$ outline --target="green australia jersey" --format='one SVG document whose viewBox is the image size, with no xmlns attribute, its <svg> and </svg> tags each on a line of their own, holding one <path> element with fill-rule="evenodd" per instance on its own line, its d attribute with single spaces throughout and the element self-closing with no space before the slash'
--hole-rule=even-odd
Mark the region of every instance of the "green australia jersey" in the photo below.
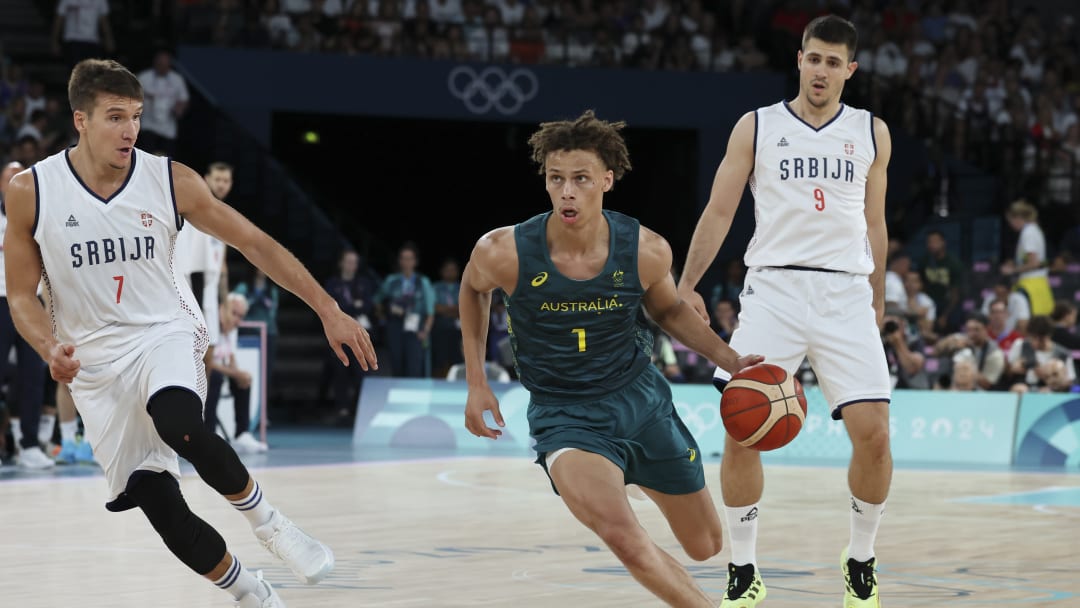
<svg viewBox="0 0 1080 608">
<path fill-rule="evenodd" d="M 560 403 L 581 400 L 609 394 L 629 384 L 651 363 L 652 338 L 642 305 L 643 291 L 638 273 L 639 221 L 614 211 L 603 211 L 610 231 L 608 258 L 601 272 L 591 279 L 575 280 L 562 275 L 552 262 L 546 240 L 546 224 L 552 212 L 541 214 L 515 226 L 515 240 L 519 261 L 518 281 L 512 295 L 505 297 L 510 338 L 518 378 L 536 402 Z"/>
</svg>

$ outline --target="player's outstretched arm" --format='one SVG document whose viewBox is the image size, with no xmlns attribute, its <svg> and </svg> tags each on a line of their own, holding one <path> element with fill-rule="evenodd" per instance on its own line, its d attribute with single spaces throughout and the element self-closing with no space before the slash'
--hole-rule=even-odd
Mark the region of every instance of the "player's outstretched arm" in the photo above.
<svg viewBox="0 0 1080 608">
<path fill-rule="evenodd" d="M 330 346 L 343 364 L 349 365 L 343 347 L 349 347 L 363 369 L 377 369 L 377 358 L 368 333 L 351 317 L 340 310 L 335 301 L 293 254 L 231 207 L 213 196 L 202 176 L 181 163 L 172 162 L 172 171 L 178 212 L 200 230 L 218 238 L 238 250 L 254 265 L 264 271 L 271 280 L 296 295 L 318 314 Z"/>
<path fill-rule="evenodd" d="M 763 361 L 762 357 L 755 355 L 739 356 L 699 315 L 692 305 L 677 291 L 671 271 L 672 255 L 669 243 L 655 232 L 643 227 L 639 239 L 639 272 L 645 292 L 644 304 L 652 319 L 671 337 L 733 374 L 744 367 Z"/>
<path fill-rule="evenodd" d="M 865 216 L 867 227 L 867 234 L 874 260 L 874 269 L 869 279 L 873 289 L 873 303 L 879 328 L 883 323 L 885 291 L 884 286 L 888 240 L 885 207 L 887 184 L 887 169 L 891 154 L 891 137 L 885 121 L 875 117 L 873 121 L 874 137 L 877 147 L 876 157 L 870 168 L 866 184 L 865 205 Z"/>
<path fill-rule="evenodd" d="M 475 436 L 496 439 L 503 431 L 487 427 L 482 414 L 490 410 L 498 427 L 504 426 L 498 402 L 489 385 L 485 375 L 486 344 L 490 318 L 491 293 L 495 288 L 511 289 L 516 282 L 518 262 L 512 227 L 503 227 L 490 232 L 479 239 L 475 246 L 463 272 L 459 294 L 459 307 L 468 393 L 465 414 L 465 426 Z"/>
<path fill-rule="evenodd" d="M 754 164 L 754 138 L 756 127 L 756 113 L 750 112 L 743 115 L 736 124 L 730 136 L 726 153 L 715 174 L 709 200 L 696 225 L 678 285 L 678 290 L 682 297 L 688 301 L 703 319 L 708 320 L 709 316 L 703 299 L 696 291 L 697 284 L 714 261 L 729 230 Z"/>
<path fill-rule="evenodd" d="M 54 336 L 49 318 L 37 295 L 37 289 L 42 277 L 42 260 L 39 247 L 32 235 L 36 218 L 36 190 L 33 174 L 29 169 L 14 176 L 8 187 L 5 202 L 8 223 L 4 238 L 4 258 L 8 305 L 15 325 L 19 333 L 49 365 L 51 375 L 59 383 L 69 383 L 79 371 L 79 361 L 73 358 L 74 345 L 59 343 Z"/>
</svg>

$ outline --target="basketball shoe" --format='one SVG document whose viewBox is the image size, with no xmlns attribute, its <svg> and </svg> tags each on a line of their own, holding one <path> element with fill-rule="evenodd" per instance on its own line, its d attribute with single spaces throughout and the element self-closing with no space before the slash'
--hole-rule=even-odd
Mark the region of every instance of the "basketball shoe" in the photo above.
<svg viewBox="0 0 1080 608">
<path fill-rule="evenodd" d="M 60 450 L 55 457 L 55 461 L 59 464 L 74 464 L 76 461 L 76 443 L 69 439 L 62 441 Z"/>
<path fill-rule="evenodd" d="M 740 566 L 729 563 L 728 568 L 729 573 L 727 590 L 724 595 L 720 608 L 754 608 L 765 599 L 767 592 L 759 572 L 752 563 Z"/>
<path fill-rule="evenodd" d="M 75 444 L 75 456 L 76 462 L 82 463 L 97 464 L 94 458 L 91 444 L 84 437 Z"/>
<path fill-rule="evenodd" d="M 848 549 L 844 548 L 841 557 L 841 564 L 845 582 L 845 589 L 844 608 L 880 608 L 880 602 L 878 596 L 878 589 L 875 566 L 876 558 L 871 558 L 865 562 L 861 562 L 854 559 L 848 558 Z"/>
<path fill-rule="evenodd" d="M 255 534 L 267 550 L 285 563 L 300 582 L 311 585 L 315 584 L 322 580 L 334 567 L 334 556 L 329 547 L 305 533 L 279 511 L 275 509 L 270 520 L 255 529 Z"/>
<path fill-rule="evenodd" d="M 256 573 L 259 586 L 263 588 L 267 594 L 266 599 L 261 599 L 256 593 L 247 593 L 233 605 L 242 608 L 286 608 L 286 605 L 270 584 L 263 580 L 261 570 Z"/>
<path fill-rule="evenodd" d="M 54 460 L 46 455 L 41 447 L 36 446 L 20 450 L 18 456 L 18 466 L 25 469 L 36 470 L 41 470 L 51 468 L 55 465 Z"/>
</svg>

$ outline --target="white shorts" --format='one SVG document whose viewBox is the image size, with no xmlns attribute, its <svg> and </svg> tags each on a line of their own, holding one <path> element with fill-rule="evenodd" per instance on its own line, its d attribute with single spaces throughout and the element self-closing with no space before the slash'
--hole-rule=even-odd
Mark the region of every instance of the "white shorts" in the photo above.
<svg viewBox="0 0 1080 608">
<path fill-rule="evenodd" d="M 206 392 L 205 367 L 202 360 L 207 344 L 207 336 L 189 322 L 175 321 L 148 329 L 142 340 L 143 346 L 109 363 L 82 367 L 70 385 L 72 396 L 85 425 L 86 437 L 93 449 L 95 459 L 103 468 L 112 502 L 124 492 L 130 477 L 135 471 L 168 472 L 180 479 L 178 456 L 159 436 L 147 411 L 148 398 L 166 387 L 186 388 L 194 392 L 205 402 Z"/>
<path fill-rule="evenodd" d="M 890 401 L 891 385 L 887 362 L 872 303 L 872 288 L 866 276 L 846 273 L 772 268 L 754 268 L 747 273 L 740 299 L 739 323 L 731 339 L 731 345 L 740 355 L 757 354 L 764 356 L 766 361 L 795 374 L 804 358 L 808 358 L 835 419 L 840 419 L 840 408 L 859 401 Z M 726 381 L 731 375 L 718 367 L 714 376 Z"/>
</svg>

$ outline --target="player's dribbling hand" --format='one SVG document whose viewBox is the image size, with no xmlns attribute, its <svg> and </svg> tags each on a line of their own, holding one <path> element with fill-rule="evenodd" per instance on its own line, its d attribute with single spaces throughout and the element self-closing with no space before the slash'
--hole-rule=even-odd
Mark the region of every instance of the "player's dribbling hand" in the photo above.
<svg viewBox="0 0 1080 608">
<path fill-rule="evenodd" d="M 377 357 L 369 334 L 355 319 L 342 312 L 338 311 L 332 318 L 324 321 L 324 331 L 331 347 L 339 360 L 347 367 L 350 363 L 343 347 L 348 347 L 354 355 L 362 369 L 366 371 L 378 368 Z"/>
<path fill-rule="evenodd" d="M 48 364 L 51 376 L 54 380 L 60 383 L 67 384 L 71 382 L 77 374 L 81 366 L 80 361 L 72 357 L 76 347 L 69 344 L 56 344 L 50 351 L 48 360 Z"/>
<path fill-rule="evenodd" d="M 743 369 L 755 365 L 764 361 L 764 357 L 760 355 L 748 354 L 739 357 L 736 362 L 736 369 L 730 370 L 733 375 Z"/>
<path fill-rule="evenodd" d="M 465 411 L 465 427 L 469 432 L 478 437 L 484 437 L 495 439 L 502 435 L 502 431 L 488 427 L 483 416 L 484 412 L 490 410 L 494 420 L 499 427 L 505 427 L 505 422 L 501 414 L 498 401 L 489 388 L 483 389 L 469 389 Z"/>
</svg>

